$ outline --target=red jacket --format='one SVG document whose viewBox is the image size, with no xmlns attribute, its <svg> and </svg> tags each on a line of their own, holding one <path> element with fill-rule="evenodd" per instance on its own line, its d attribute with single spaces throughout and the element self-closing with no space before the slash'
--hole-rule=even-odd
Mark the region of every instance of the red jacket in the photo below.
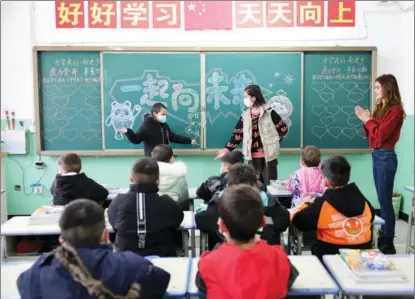
<svg viewBox="0 0 415 299">
<path fill-rule="evenodd" d="M 399 105 L 394 105 L 388 110 L 382 118 L 378 118 L 367 121 L 364 126 L 364 132 L 369 141 L 369 147 L 373 149 L 379 148 L 390 149 L 394 149 L 396 144 L 399 139 L 401 130 L 403 123 L 403 117 L 404 113 L 403 108 Z"/>
<path fill-rule="evenodd" d="M 210 252 L 205 252 L 202 256 L 199 263 L 199 271 L 196 283 L 200 290 L 207 292 L 207 299 L 239 299 L 243 298 L 256 299 L 276 299 L 286 297 L 290 286 L 298 275 L 297 271 L 291 264 L 282 246 L 273 246 L 269 245 L 261 239 L 255 246 L 247 250 L 242 250 L 235 246 L 227 243 L 222 244 L 218 249 Z"/>
</svg>

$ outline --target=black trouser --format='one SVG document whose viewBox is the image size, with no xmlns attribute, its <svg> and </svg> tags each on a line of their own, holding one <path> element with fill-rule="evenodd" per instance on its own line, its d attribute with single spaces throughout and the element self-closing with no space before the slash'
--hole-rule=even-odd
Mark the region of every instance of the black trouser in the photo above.
<svg viewBox="0 0 415 299">
<path fill-rule="evenodd" d="M 277 180 L 278 178 L 278 173 L 277 169 L 278 161 L 277 159 L 270 161 L 266 163 L 264 158 L 254 158 L 248 163 L 252 166 L 253 166 L 258 176 L 258 179 L 266 186 L 270 185 L 270 181 L 273 180 Z"/>
</svg>

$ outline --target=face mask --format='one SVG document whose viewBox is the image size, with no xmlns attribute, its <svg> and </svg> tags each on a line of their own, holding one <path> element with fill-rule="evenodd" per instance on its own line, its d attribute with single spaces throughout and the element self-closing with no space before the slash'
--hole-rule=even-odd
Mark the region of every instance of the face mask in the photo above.
<svg viewBox="0 0 415 299">
<path fill-rule="evenodd" d="M 244 103 L 246 107 L 251 108 L 253 105 L 253 103 L 252 103 L 250 98 L 244 98 Z"/>
<path fill-rule="evenodd" d="M 158 122 L 163 123 L 167 122 L 166 121 L 166 115 L 158 115 L 157 120 L 158 118 Z"/>
</svg>

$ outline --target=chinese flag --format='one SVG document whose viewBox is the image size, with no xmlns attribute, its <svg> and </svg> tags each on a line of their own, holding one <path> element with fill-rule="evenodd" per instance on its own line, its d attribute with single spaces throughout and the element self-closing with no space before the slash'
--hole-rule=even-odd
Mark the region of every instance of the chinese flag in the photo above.
<svg viewBox="0 0 415 299">
<path fill-rule="evenodd" d="M 232 30 L 232 1 L 184 1 L 184 14 L 185 30 Z"/>
</svg>

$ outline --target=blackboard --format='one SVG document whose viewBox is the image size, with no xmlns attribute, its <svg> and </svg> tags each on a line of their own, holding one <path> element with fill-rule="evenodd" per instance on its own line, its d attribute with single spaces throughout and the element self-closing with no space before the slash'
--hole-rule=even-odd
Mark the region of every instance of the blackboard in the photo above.
<svg viewBox="0 0 415 299">
<path fill-rule="evenodd" d="M 39 67 L 38 72 L 39 99 L 38 104 L 41 133 L 41 147 L 43 151 L 94 150 L 102 150 L 101 98 L 100 85 L 100 52 L 40 52 L 37 58 Z"/>
<path fill-rule="evenodd" d="M 368 149 L 368 142 L 363 133 L 362 122 L 354 115 L 354 107 L 358 105 L 369 110 L 371 106 L 371 78 L 372 58 L 370 52 L 346 52 L 324 53 L 312 52 L 314 53 L 305 53 L 304 64 L 304 145 L 314 145 L 320 148 L 331 149 Z"/>
<path fill-rule="evenodd" d="M 206 147 L 211 149 L 224 147 L 229 139 L 236 124 L 244 109 L 243 97 L 244 89 L 248 84 L 255 84 L 259 85 L 265 98 L 283 118 L 290 127 L 288 135 L 281 144 L 281 147 L 290 148 L 299 148 L 301 144 L 301 109 L 302 53 L 275 53 L 260 52 L 256 53 L 206 53 L 206 68 L 205 84 L 206 92 Z"/>
<path fill-rule="evenodd" d="M 168 108 L 167 122 L 174 133 L 187 136 L 200 142 L 201 129 L 200 114 L 201 116 L 200 84 L 201 70 L 199 53 L 102 53 L 103 71 L 103 105 L 104 113 L 105 149 L 132 149 L 143 148 L 142 144 L 138 146 L 130 143 L 118 130 L 122 126 L 128 127 L 136 131 L 142 122 L 144 114 L 149 113 L 153 104 L 159 102 L 164 103 Z M 196 148 L 189 145 L 172 144 L 172 148 Z"/>
</svg>

